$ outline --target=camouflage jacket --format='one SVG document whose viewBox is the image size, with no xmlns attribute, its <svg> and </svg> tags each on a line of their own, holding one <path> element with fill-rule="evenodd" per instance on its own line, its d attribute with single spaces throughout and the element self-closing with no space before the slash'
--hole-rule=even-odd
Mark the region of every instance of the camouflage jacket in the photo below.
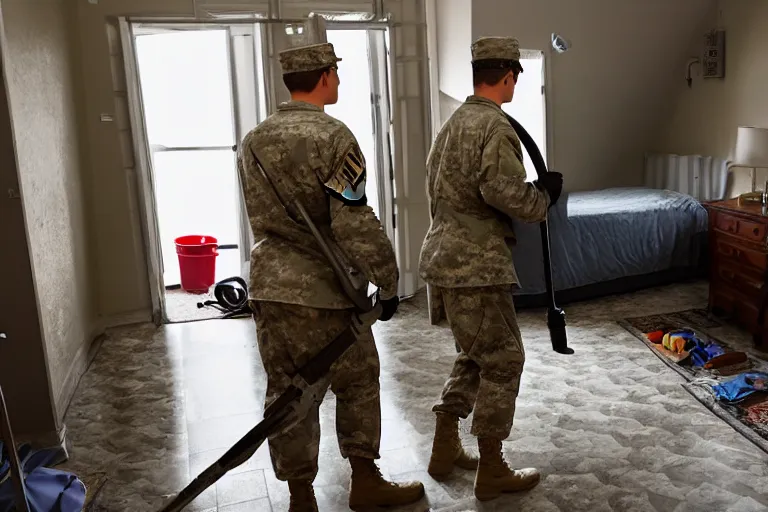
<svg viewBox="0 0 768 512">
<path fill-rule="evenodd" d="M 289 102 L 280 105 L 276 112 L 245 136 L 238 154 L 238 170 L 255 243 L 251 250 L 250 299 L 295 304 L 324 309 L 344 309 L 354 306 L 344 293 L 330 265 L 313 236 L 298 213 L 290 208 L 292 201 L 297 198 L 320 230 L 334 239 L 349 261 L 380 289 L 383 299 L 396 295 L 399 273 L 392 245 L 370 206 L 363 200 L 355 202 L 344 201 L 339 193 L 349 184 L 359 184 L 365 176 L 365 161 L 353 134 L 342 122 L 326 114 L 318 107 L 302 102 Z M 258 157 L 289 209 L 288 213 L 256 166 L 254 155 Z M 305 148 L 300 157 L 295 149 L 299 147 Z"/>
<path fill-rule="evenodd" d="M 423 243 L 420 258 L 420 275 L 430 285 L 447 288 L 518 284 L 510 247 L 515 241 L 509 221 L 510 216 L 529 223 L 545 220 L 549 199 L 548 194 L 525 180 L 520 141 L 500 107 L 491 101 L 477 96 L 470 96 L 453 114 L 440 131 L 431 149 L 427 163 L 427 192 L 430 209 L 431 225 Z"/>
</svg>

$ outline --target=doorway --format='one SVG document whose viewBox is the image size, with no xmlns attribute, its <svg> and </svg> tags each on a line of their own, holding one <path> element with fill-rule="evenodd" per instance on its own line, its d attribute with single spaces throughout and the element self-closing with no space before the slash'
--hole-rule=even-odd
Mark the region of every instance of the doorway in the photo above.
<svg viewBox="0 0 768 512">
<path fill-rule="evenodd" d="M 250 271 L 249 258 L 253 240 L 238 180 L 236 147 L 247 133 L 275 109 L 278 75 L 269 72 L 270 58 L 269 30 L 263 30 L 260 24 L 200 25 L 131 24 L 136 81 L 140 95 L 133 107 L 143 121 L 154 201 L 152 208 L 159 240 L 155 253 L 163 266 L 159 274 L 162 278 L 155 288 L 162 295 L 163 319 L 167 322 L 189 321 L 218 317 L 222 313 L 212 308 L 198 308 L 196 303 L 213 299 L 204 295 L 191 295 L 180 289 L 180 270 L 174 242 L 176 237 L 193 234 L 216 237 L 219 245 L 215 280 L 238 275 L 247 280 Z M 338 64 L 341 87 L 338 103 L 327 107 L 326 112 L 344 122 L 355 135 L 365 156 L 368 171 L 366 188 L 369 202 L 391 240 L 394 236 L 393 206 L 394 192 L 390 135 L 391 131 L 388 40 L 387 28 L 346 24 L 341 27 L 328 26 L 327 37 L 343 60 Z"/>
<path fill-rule="evenodd" d="M 503 110 L 518 121 L 528 132 L 538 147 L 545 162 L 547 161 L 546 113 L 545 106 L 545 79 L 544 56 L 543 52 L 539 50 L 521 50 L 521 64 L 524 70 L 521 74 L 515 88 L 515 93 L 512 101 L 501 106 Z M 523 149 L 523 162 L 526 172 L 526 181 L 533 181 L 538 177 L 528 152 Z"/>
<path fill-rule="evenodd" d="M 215 266 L 215 281 L 242 274 L 242 210 L 234 149 L 239 139 L 235 116 L 236 108 L 233 82 L 231 34 L 229 28 L 175 28 L 146 26 L 134 28 L 134 48 L 154 193 L 155 208 L 162 265 L 165 319 L 172 322 L 218 316 L 218 312 L 211 309 L 200 311 L 196 304 L 210 298 L 203 294 L 192 294 L 181 289 L 180 267 L 174 241 L 178 237 L 188 235 L 212 236 L 218 241 L 218 248 Z"/>
</svg>

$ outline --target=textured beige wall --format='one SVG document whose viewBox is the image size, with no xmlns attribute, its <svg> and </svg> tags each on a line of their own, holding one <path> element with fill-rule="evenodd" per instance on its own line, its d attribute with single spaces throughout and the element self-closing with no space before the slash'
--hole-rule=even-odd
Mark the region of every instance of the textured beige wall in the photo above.
<svg viewBox="0 0 768 512">
<path fill-rule="evenodd" d="M 702 49 L 704 32 L 717 26 L 719 22 L 726 31 L 725 79 L 701 79 L 699 66 L 693 66 L 693 80 L 690 90 L 682 78 L 678 81 L 674 103 L 657 144 L 659 150 L 683 154 L 700 154 L 731 158 L 735 146 L 737 129 L 740 125 L 768 127 L 768 96 L 765 91 L 768 80 L 768 56 L 765 49 L 768 45 L 768 2 L 764 0 L 728 0 L 720 2 L 718 8 L 721 18 L 714 12 L 693 39 L 689 51 L 689 57 L 700 56 Z M 750 185 L 749 170 L 738 169 L 734 173 L 735 179 L 730 191 L 732 195 L 746 191 Z M 767 177 L 763 171 L 757 180 L 761 187 Z"/>
<path fill-rule="evenodd" d="M 57 420 L 61 420 L 79 378 L 86 366 L 87 353 L 95 334 L 90 294 L 88 241 L 83 173 L 80 157 L 75 83 L 78 79 L 70 36 L 73 23 L 71 4 L 62 0 L 3 0 L 8 85 L 28 234 L 51 385 Z"/>
<path fill-rule="evenodd" d="M 0 294 L 0 331 L 6 336 L 0 340 L 0 383 L 16 438 L 47 438 L 45 444 L 53 442 L 58 436 L 46 362 L 46 357 L 39 317 L 22 201 L 18 194 L 20 188 L 12 124 L 6 87 L 6 46 L 3 35 L 1 12 L 0 14 L 0 57 L 2 61 L 2 83 L 0 87 L 0 197 L 0 239 L 2 243 L 2 255 L 0 259 L 0 279 L 4 293 Z M 11 198 L 7 193 L 8 189 L 14 192 Z"/>
<path fill-rule="evenodd" d="M 655 143 L 656 133 L 673 103 L 673 94 L 683 75 L 688 47 L 703 18 L 711 11 L 715 0 L 516 0 L 512 2 L 500 2 L 496 0 L 474 0 L 472 11 L 472 36 L 511 35 L 518 38 L 522 48 L 544 50 L 549 57 L 548 115 L 553 135 L 548 152 L 553 157 L 552 168 L 564 174 L 565 188 L 572 191 L 617 186 L 629 186 L 642 184 L 643 153 Z M 572 41 L 572 48 L 568 53 L 550 55 L 550 34 L 556 31 Z"/>
</svg>

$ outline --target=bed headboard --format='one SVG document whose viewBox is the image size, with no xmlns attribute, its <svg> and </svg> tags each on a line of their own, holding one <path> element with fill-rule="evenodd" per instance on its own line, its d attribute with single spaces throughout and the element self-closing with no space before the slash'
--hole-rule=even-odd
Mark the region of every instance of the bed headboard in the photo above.
<svg viewBox="0 0 768 512">
<path fill-rule="evenodd" d="M 728 160 L 707 156 L 645 153 L 644 186 L 649 188 L 670 190 L 687 194 L 700 201 L 720 200 L 726 197 L 728 178 Z"/>
</svg>

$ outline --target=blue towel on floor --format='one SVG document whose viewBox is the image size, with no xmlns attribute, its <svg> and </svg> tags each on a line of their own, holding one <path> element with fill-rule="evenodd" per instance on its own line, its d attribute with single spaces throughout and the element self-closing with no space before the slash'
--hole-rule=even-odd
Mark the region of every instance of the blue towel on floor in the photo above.
<svg viewBox="0 0 768 512">
<path fill-rule="evenodd" d="M 84 484 L 76 475 L 68 472 L 45 467 L 43 465 L 53 463 L 57 457 L 59 449 L 39 450 L 32 450 L 29 445 L 22 445 L 18 450 L 19 459 L 24 475 L 25 490 L 31 512 L 81 512 L 85 503 L 86 491 Z M 6 451 L 7 447 L 0 441 L 0 512 L 14 512 L 16 496 L 11 475 L 10 464 Z"/>
</svg>

